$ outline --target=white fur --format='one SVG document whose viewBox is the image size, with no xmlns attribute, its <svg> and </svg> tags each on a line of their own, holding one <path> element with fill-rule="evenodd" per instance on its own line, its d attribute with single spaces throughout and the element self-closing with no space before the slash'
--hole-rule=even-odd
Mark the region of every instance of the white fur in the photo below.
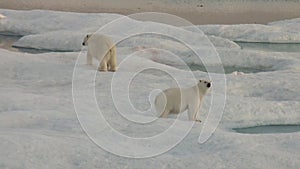
<svg viewBox="0 0 300 169">
<path fill-rule="evenodd" d="M 0 15 L 0 19 L 3 19 L 7 17 L 1 14 Z"/>
<path fill-rule="evenodd" d="M 87 61 L 87 65 L 92 65 L 93 59 L 93 57 L 99 60 L 100 64 L 98 70 L 101 71 L 116 71 L 117 69 L 116 49 L 116 48 L 112 40 L 108 37 L 104 35 L 98 34 L 88 34 L 84 39 L 83 44 L 84 46 L 88 46 Z"/>
<path fill-rule="evenodd" d="M 178 114 L 185 111 L 186 110 L 188 110 L 188 116 L 189 120 L 194 121 L 201 121 L 197 119 L 197 114 L 199 111 L 203 98 L 207 92 L 209 88 L 207 84 L 210 83 L 211 86 L 211 82 L 206 81 L 202 80 L 199 80 L 198 84 L 192 87 L 188 88 L 180 89 L 182 88 L 172 88 L 165 90 L 161 93 L 156 96 L 155 103 L 155 107 L 157 111 L 160 115 L 160 117 L 165 117 L 169 114 L 171 113 Z"/>
</svg>

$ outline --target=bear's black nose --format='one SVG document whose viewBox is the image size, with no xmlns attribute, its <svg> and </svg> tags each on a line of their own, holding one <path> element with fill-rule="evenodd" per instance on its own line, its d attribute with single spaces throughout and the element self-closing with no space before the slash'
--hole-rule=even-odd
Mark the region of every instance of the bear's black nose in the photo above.
<svg viewBox="0 0 300 169">
<path fill-rule="evenodd" d="M 211 87 L 211 83 L 208 83 L 207 86 L 207 88 L 210 88 Z"/>
<path fill-rule="evenodd" d="M 83 46 L 85 46 L 85 43 L 82 43 Z"/>
</svg>

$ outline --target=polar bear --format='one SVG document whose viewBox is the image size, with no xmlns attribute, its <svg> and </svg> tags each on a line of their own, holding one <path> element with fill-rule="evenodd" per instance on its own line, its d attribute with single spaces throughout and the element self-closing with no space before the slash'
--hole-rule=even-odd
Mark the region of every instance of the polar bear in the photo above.
<svg viewBox="0 0 300 169">
<path fill-rule="evenodd" d="M 87 64 L 92 66 L 93 58 L 94 57 L 100 61 L 100 64 L 98 68 L 99 71 L 116 71 L 117 69 L 116 49 L 116 48 L 112 40 L 112 39 L 107 36 L 100 34 L 87 34 L 84 39 L 82 45 L 84 46 L 88 46 L 87 59 Z"/>
<path fill-rule="evenodd" d="M 197 114 L 200 108 L 203 97 L 204 97 L 211 86 L 211 81 L 200 80 L 199 81 L 196 85 L 189 88 L 170 88 L 165 90 L 157 95 L 155 99 L 155 107 L 157 112 L 159 113 L 160 117 L 165 117 L 169 114 L 171 113 L 178 114 L 185 111 L 186 110 L 188 110 L 188 116 L 189 120 L 201 122 L 200 120 L 196 119 L 197 118 Z"/>
</svg>

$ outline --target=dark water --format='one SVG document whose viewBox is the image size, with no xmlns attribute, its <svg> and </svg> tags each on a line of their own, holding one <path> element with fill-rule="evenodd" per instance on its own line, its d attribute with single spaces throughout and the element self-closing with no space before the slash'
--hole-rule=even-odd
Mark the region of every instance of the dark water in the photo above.
<svg viewBox="0 0 300 169">
<path fill-rule="evenodd" d="M 34 54 L 41 53 L 54 52 L 58 52 L 60 51 L 47 50 L 43 50 L 39 49 L 29 48 L 15 47 L 13 44 L 21 38 L 22 36 L 15 35 L 7 33 L 0 32 L 0 48 L 6 49 L 10 51 L 19 52 L 33 53 Z M 7 35 L 8 34 L 10 35 Z"/>
<path fill-rule="evenodd" d="M 239 133 L 250 134 L 263 134 L 280 133 L 288 133 L 299 132 L 300 130 L 300 125 L 267 125 L 263 126 L 259 126 L 243 128 L 238 128 L 232 129 Z"/>
<path fill-rule="evenodd" d="M 300 52 L 300 44 L 294 43 L 254 43 L 240 42 L 236 42 L 237 44 L 241 46 L 242 49 L 251 50 L 263 51 L 270 52 Z"/>
<path fill-rule="evenodd" d="M 246 73 L 253 73 L 266 72 L 273 71 L 275 70 L 271 67 L 260 66 L 252 67 L 247 67 L 229 66 L 224 66 L 222 65 L 218 66 L 214 66 L 206 67 L 203 65 L 191 64 L 187 66 L 173 66 L 179 68 L 179 69 L 183 69 L 188 70 L 189 69 L 193 71 L 198 71 L 209 72 L 207 71 L 208 69 L 210 73 L 221 73 L 230 74 L 236 71 Z"/>
<path fill-rule="evenodd" d="M 53 52 L 70 52 L 68 51 L 62 51 L 50 50 L 40 49 L 30 48 L 16 47 L 12 47 L 18 50 L 16 51 L 22 52 L 34 54 L 44 53 Z"/>
<path fill-rule="evenodd" d="M 290 43 L 281 44 L 267 43 L 255 43 L 239 42 L 235 42 L 238 44 L 245 50 L 254 50 L 258 51 L 275 52 L 300 52 L 300 44 Z M 30 48 L 25 48 L 15 47 L 12 45 L 22 37 L 22 36 L 15 35 L 8 32 L 0 32 L 0 48 L 3 48 L 12 51 L 17 51 L 31 53 L 36 53 L 57 52 L 70 52 L 68 51 L 61 51 L 45 50 Z M 231 73 L 235 71 L 239 71 L 247 73 L 255 73 L 259 72 L 270 71 L 270 68 L 260 67 L 256 68 L 238 67 L 225 67 L 225 73 Z M 200 65 L 189 65 L 190 69 L 193 70 L 197 70 L 206 71 L 205 67 Z"/>
</svg>

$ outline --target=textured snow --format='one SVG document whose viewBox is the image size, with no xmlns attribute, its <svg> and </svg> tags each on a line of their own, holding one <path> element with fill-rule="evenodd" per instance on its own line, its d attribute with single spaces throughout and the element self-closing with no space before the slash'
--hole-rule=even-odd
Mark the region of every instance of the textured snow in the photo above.
<svg viewBox="0 0 300 169">
<path fill-rule="evenodd" d="M 240 46 L 234 42 L 228 39 L 223 38 L 211 35 L 212 36 L 208 36 L 209 39 L 214 46 L 218 48 L 225 48 L 240 49 Z"/>
<path fill-rule="evenodd" d="M 272 26 L 276 26 L 281 28 L 286 31 L 294 33 L 298 33 L 299 35 L 300 29 L 300 18 L 294 18 L 296 19 L 285 20 L 273 22 L 269 23 L 268 25 Z"/>
<path fill-rule="evenodd" d="M 56 31 L 39 34 L 28 35 L 21 38 L 16 42 L 12 46 L 26 48 L 40 49 L 58 51 L 80 51 L 82 47 L 82 42 L 87 33 L 78 32 L 70 31 L 64 30 L 66 31 Z"/>
<path fill-rule="evenodd" d="M 252 24 L 229 25 L 204 25 L 198 26 L 205 34 L 218 36 L 229 39 L 234 41 L 247 42 L 254 42 L 277 43 L 300 43 L 300 35 L 299 31 L 297 31 L 299 28 L 299 24 L 296 24 L 297 20 L 291 20 L 291 25 L 297 28 L 291 28 L 288 26 L 286 26 L 290 28 L 284 28 L 286 27 L 280 26 L 283 24 L 276 24 L 276 23 L 268 25 Z"/>
<path fill-rule="evenodd" d="M 30 48 L 39 49 L 55 50 L 64 51 L 79 51 L 83 48 L 81 45 L 84 37 L 87 33 L 78 32 L 74 31 L 54 31 L 48 33 L 29 35 L 23 37 L 17 41 L 14 45 L 16 47 Z M 151 37 L 146 40 L 146 38 L 134 37 L 136 38 L 131 38 L 126 40 L 126 44 L 143 46 L 143 45 L 152 44 L 153 48 L 161 45 L 173 47 L 176 46 L 176 43 L 159 38 L 159 37 L 155 38 Z M 218 48 L 227 48 L 240 49 L 240 46 L 232 41 L 220 37 L 212 36 L 208 36 L 209 40 Z"/>
<path fill-rule="evenodd" d="M 111 14 L 87 14 L 75 13 L 57 12 L 40 10 L 26 11 L 15 11 L 2 9 L 1 12 L 9 17 L 0 22 L 0 32 L 9 32 L 10 34 L 25 35 L 13 45 L 17 47 L 52 50 L 67 51 L 80 51 L 83 37 L 88 33 L 93 33 L 106 24 L 118 18 L 125 17 L 121 15 Z M 152 22 L 146 22 L 136 21 L 128 18 L 128 22 L 127 27 L 119 28 L 125 32 L 145 29 L 149 27 L 160 27 L 158 23 Z M 237 44 L 229 40 L 214 36 L 209 36 L 209 38 L 216 47 L 235 48 L 240 48 Z M 205 38 L 202 31 L 194 27 L 186 29 L 196 34 L 195 36 L 201 35 Z M 157 39 L 157 44 L 165 44 L 162 39 Z M 211 45 L 204 41 L 200 41 L 201 45 Z M 122 31 L 118 34 L 114 34 L 114 36 L 123 36 Z M 139 37 L 135 39 L 131 40 L 133 44 Z M 154 42 L 150 40 L 152 45 Z M 172 43 L 167 45 L 174 45 Z"/>
<path fill-rule="evenodd" d="M 225 97 L 219 93 L 209 93 L 205 98 L 200 117 L 204 123 L 196 123 L 187 136 L 182 142 L 166 153 L 151 158 L 139 159 L 133 159 L 116 156 L 102 149 L 89 139 L 81 127 L 74 109 L 72 94 L 72 77 L 77 57 L 86 55 L 86 51 L 78 52 L 56 52 L 40 54 L 33 54 L 14 52 L 0 49 L 0 160 L 0 168 L 14 168 L 18 169 L 47 168 L 149 168 L 220 168 L 270 169 L 279 168 L 298 169 L 300 164 L 299 153 L 299 142 L 300 132 L 273 134 L 241 134 L 231 130 L 235 128 L 264 125 L 287 124 L 300 124 L 300 115 L 298 110 L 300 106 L 300 91 L 299 87 L 300 71 L 300 53 L 269 52 L 241 50 L 233 44 L 226 42 L 226 46 L 217 49 L 223 65 L 208 64 L 207 66 L 223 66 L 225 70 L 230 69 L 226 77 L 226 105 L 222 119 L 217 129 L 209 140 L 203 144 L 198 144 L 198 137 L 204 126 L 210 107 L 211 97 Z M 121 76 L 124 80 L 132 78 L 132 74 L 145 67 L 152 67 L 175 74 L 179 81 L 185 82 L 186 87 L 194 84 L 187 68 L 182 61 L 198 69 L 193 72 L 197 79 L 208 79 L 208 73 L 199 70 L 203 63 L 190 49 L 178 42 L 157 36 L 138 36 L 123 41 L 117 44 L 117 55 L 120 65 L 117 74 L 109 72 L 97 72 L 95 83 L 85 80 L 85 75 L 94 73 L 97 65 L 89 66 L 80 63 L 77 68 L 87 73 L 76 79 L 87 86 L 94 86 L 98 105 L 106 119 L 114 128 L 123 134 L 134 137 L 147 137 L 155 135 L 165 130 L 174 122 L 174 118 L 159 119 L 149 126 L 134 124 L 124 120 L 114 107 L 114 103 L 111 97 L 111 86 L 113 75 Z M 25 36 L 17 43 L 39 49 L 76 51 L 81 48 L 80 44 L 85 33 L 96 30 L 95 24 L 90 27 L 82 27 L 73 23 L 77 16 L 87 23 L 99 19 L 98 26 L 120 17 L 113 14 L 81 14 L 47 11 L 21 11 L 0 10 L 7 18 L 0 21 L 0 30 L 7 33 L 12 33 Z M 137 75 L 130 86 L 130 98 L 133 105 L 137 108 L 143 110 L 149 106 L 148 99 L 149 92 L 156 88 L 164 89 L 177 84 L 168 75 L 154 70 L 148 70 Z M 207 41 L 190 38 L 195 48 L 209 58 L 214 55 L 207 45 Z M 86 120 L 90 120 L 89 126 L 98 127 L 104 125 L 97 120 L 99 115 L 92 114 L 95 110 L 87 108 Z M 192 124 L 184 116 L 179 119 L 178 125 L 173 126 L 176 131 L 172 136 L 177 137 L 176 132 L 182 132 L 184 126 Z M 124 114 L 129 117 L 146 120 L 151 118 L 152 114 L 138 114 L 125 110 Z M 142 29 L 146 26 L 157 26 L 157 23 L 147 23 L 132 21 L 134 29 Z M 105 144 L 116 146 L 124 144 L 121 140 L 113 139 Z M 209 37 L 214 44 L 223 43 L 224 39 L 217 37 Z M 144 148 L 137 144 L 134 149 L 124 149 L 124 151 L 134 152 Z M 101 136 L 110 129 L 104 128 L 99 128 Z M 181 36 L 194 36 L 196 32 L 187 32 Z M 38 15 L 42 17 L 38 19 L 43 25 L 35 25 L 39 22 L 33 19 Z M 125 103 L 128 98 L 120 97 L 120 101 Z M 285 22 L 281 22 L 279 30 L 284 28 Z M 78 91 L 83 93 L 87 90 L 83 88 Z M 157 151 L 158 146 L 149 147 Z M 163 141 L 169 142 L 170 136 Z M 122 35 L 115 35 L 114 40 Z M 219 26 L 211 26 L 212 30 Z M 50 19 L 56 18 L 57 23 Z M 267 30 L 263 35 L 269 35 Z M 199 37 L 205 36 L 199 32 Z M 231 33 L 237 35 L 239 31 Z M 160 48 L 165 50 L 156 50 Z"/>
<path fill-rule="evenodd" d="M 299 124 L 299 114 L 298 110 L 300 103 L 298 83 L 299 75 L 299 61 L 292 54 L 281 54 L 281 56 L 274 56 L 275 60 L 269 60 L 268 65 L 275 65 L 281 59 L 290 60 L 290 65 L 279 71 L 254 74 L 245 74 L 241 76 L 227 75 L 227 97 L 226 106 L 222 120 L 217 130 L 209 140 L 202 145 L 196 143 L 203 124 L 195 124 L 187 138 L 180 144 L 170 151 L 154 158 L 135 160 L 118 157 L 104 151 L 92 143 L 82 131 L 79 124 L 73 107 L 71 91 L 72 85 L 71 81 L 74 63 L 79 53 L 23 54 L 0 50 L 1 62 L 0 72 L 1 78 L 1 117 L 0 146 L 2 151 L 1 156 L 1 165 L 5 168 L 33 168 L 37 167 L 50 168 L 95 168 L 122 168 L 126 165 L 131 168 L 161 168 L 167 166 L 178 168 L 195 168 L 199 167 L 229 168 L 233 167 L 240 168 L 297 168 L 300 162 L 297 157 L 299 140 L 299 133 L 259 135 L 243 135 L 233 132 L 231 128 L 273 124 Z M 115 128 L 128 135 L 146 135 L 158 133 L 170 123 L 172 119 L 159 119 L 150 129 L 146 130 L 142 127 L 125 126 L 112 108 L 110 104 L 100 104 L 101 109 Z M 146 94 L 144 87 L 158 86 L 166 79 L 152 71 L 143 73 L 143 79 L 137 81 L 133 87 L 136 94 L 132 96 L 132 102 L 142 104 Z M 109 73 L 99 73 L 99 79 L 96 83 L 96 90 L 101 92 L 96 95 L 99 100 L 106 99 L 110 92 L 110 80 L 113 74 Z M 124 78 L 128 78 L 131 71 L 135 72 L 138 67 L 152 66 L 159 63 L 140 57 L 133 62 L 123 65 L 119 70 Z M 160 63 L 159 68 L 163 70 L 175 71 L 185 81 L 190 84 L 188 77 L 184 71 L 180 71 Z M 205 119 L 208 109 L 210 95 L 207 96 L 200 118 Z M 196 71 L 198 78 L 205 78 L 205 74 Z M 90 67 L 82 65 L 83 70 L 95 71 Z M 252 59 L 261 64 L 259 57 Z M 144 115 L 135 115 L 142 119 Z M 97 126 L 97 121 L 90 122 Z M 149 84 L 143 80 L 148 80 Z M 178 130 L 182 129 L 178 125 Z"/>
<path fill-rule="evenodd" d="M 94 27 L 94 31 L 105 24 L 110 22 L 115 19 L 121 17 L 121 15 L 113 14 L 87 14 L 67 12 L 56 12 L 43 10 L 21 11 L 16 11 L 12 10 L 0 9 L 1 13 L 6 16 L 7 19 L 1 20 L 0 27 L 0 32 L 10 32 L 19 35 L 26 35 L 42 33 L 53 31 L 64 30 L 73 30 L 71 31 L 79 30 L 83 30 L 87 27 Z"/>
</svg>

